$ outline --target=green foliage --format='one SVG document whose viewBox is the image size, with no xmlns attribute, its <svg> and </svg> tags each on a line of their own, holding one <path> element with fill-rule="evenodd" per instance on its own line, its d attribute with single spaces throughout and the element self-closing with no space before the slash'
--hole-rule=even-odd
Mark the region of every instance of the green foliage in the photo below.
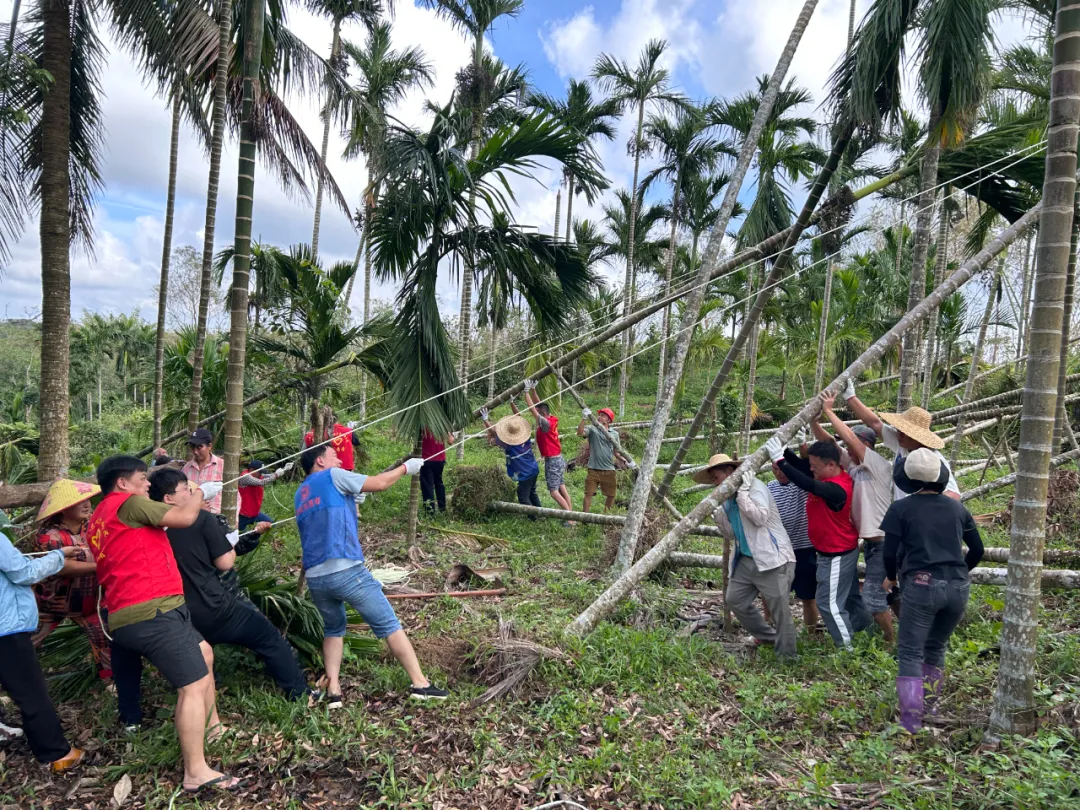
<svg viewBox="0 0 1080 810">
<path fill-rule="evenodd" d="M 488 506 L 493 501 L 511 500 L 515 497 L 514 488 L 502 468 L 495 466 L 455 466 L 454 471 L 454 484 L 451 494 L 449 508 L 453 515 L 462 519 L 474 521 L 484 519 L 487 514 Z"/>
</svg>

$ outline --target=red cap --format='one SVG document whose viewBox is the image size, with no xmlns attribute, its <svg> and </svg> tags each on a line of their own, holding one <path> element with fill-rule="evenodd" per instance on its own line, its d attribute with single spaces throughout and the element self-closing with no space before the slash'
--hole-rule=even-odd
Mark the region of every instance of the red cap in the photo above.
<svg viewBox="0 0 1080 810">
<path fill-rule="evenodd" d="M 613 424 L 615 421 L 615 415 L 613 411 L 609 408 L 602 408 L 598 410 L 598 413 L 608 416 L 609 422 Z"/>
</svg>

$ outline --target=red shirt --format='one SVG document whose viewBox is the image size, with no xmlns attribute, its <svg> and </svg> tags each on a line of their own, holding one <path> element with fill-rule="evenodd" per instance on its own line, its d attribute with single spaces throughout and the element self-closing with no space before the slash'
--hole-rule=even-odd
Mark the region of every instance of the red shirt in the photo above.
<svg viewBox="0 0 1080 810">
<path fill-rule="evenodd" d="M 821 497 L 813 494 L 808 494 L 806 506 L 809 539 L 816 550 L 826 554 L 838 554 L 850 551 L 858 547 L 859 534 L 851 518 L 854 481 L 847 472 L 842 471 L 836 477 L 824 479 L 824 483 L 834 483 L 843 488 L 847 496 L 844 506 L 838 511 L 833 511 Z"/>
<path fill-rule="evenodd" d="M 334 424 L 330 446 L 334 449 L 341 461 L 341 468 L 349 471 L 354 471 L 354 454 L 352 442 L 353 431 L 344 425 Z M 313 431 L 308 431 L 304 437 L 304 447 L 310 447 L 314 444 Z"/>
<path fill-rule="evenodd" d="M 240 503 L 240 509 L 239 514 L 243 517 L 254 518 L 260 513 L 262 504 L 264 499 L 265 489 L 261 486 L 242 486 L 238 488 Z"/>
<path fill-rule="evenodd" d="M 557 428 L 559 419 L 555 416 L 549 414 L 546 418 L 550 424 L 550 430 L 544 431 L 539 425 L 536 432 L 536 443 L 542 457 L 547 458 L 558 456 L 562 454 L 561 441 Z"/>
<path fill-rule="evenodd" d="M 132 528 L 123 523 L 117 514 L 121 506 L 133 494 L 114 492 L 105 497 L 94 511 L 87 528 L 88 544 L 96 559 L 98 579 L 104 590 L 103 603 L 110 613 L 151 600 L 173 596 L 184 596 L 183 584 L 170 543 L 163 529 L 154 527 Z"/>
<path fill-rule="evenodd" d="M 421 456 L 425 461 L 446 462 L 445 445 L 437 439 L 430 432 L 425 431 L 421 441 Z"/>
</svg>

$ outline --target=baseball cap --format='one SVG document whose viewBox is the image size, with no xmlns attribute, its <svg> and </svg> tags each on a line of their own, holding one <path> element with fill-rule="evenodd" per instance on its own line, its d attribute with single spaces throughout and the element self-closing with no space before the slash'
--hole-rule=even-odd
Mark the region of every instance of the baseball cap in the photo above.
<svg viewBox="0 0 1080 810">
<path fill-rule="evenodd" d="M 190 433 L 186 441 L 187 445 L 208 445 L 212 444 L 213 436 L 211 432 L 203 427 Z"/>
<path fill-rule="evenodd" d="M 911 494 L 923 489 L 927 484 L 935 484 L 943 488 L 948 482 L 950 477 L 949 468 L 936 452 L 928 448 L 920 448 L 903 457 L 894 465 L 893 480 L 901 491 Z"/>
<path fill-rule="evenodd" d="M 877 439 L 877 434 L 875 430 L 865 425 L 857 425 L 852 428 L 852 432 L 861 440 L 871 448 L 875 446 Z"/>
<path fill-rule="evenodd" d="M 246 469 L 255 470 L 263 468 L 264 464 L 261 460 L 252 458 L 246 466 Z"/>
</svg>

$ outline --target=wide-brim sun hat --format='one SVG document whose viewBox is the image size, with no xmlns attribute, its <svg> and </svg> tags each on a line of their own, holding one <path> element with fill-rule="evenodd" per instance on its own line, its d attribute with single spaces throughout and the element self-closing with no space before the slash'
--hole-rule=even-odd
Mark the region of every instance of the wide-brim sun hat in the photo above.
<svg viewBox="0 0 1080 810">
<path fill-rule="evenodd" d="M 495 425 L 496 435 L 500 441 L 507 445 L 516 446 L 522 444 L 530 438 L 532 431 L 528 422 L 519 415 L 509 415 L 498 421 Z"/>
<path fill-rule="evenodd" d="M 949 482 L 950 474 L 947 464 L 930 448 L 919 448 L 898 461 L 894 468 L 893 477 L 895 483 L 900 490 L 908 494 L 913 494 L 925 488 L 930 483 L 946 486 Z"/>
<path fill-rule="evenodd" d="M 706 467 L 693 474 L 692 479 L 699 484 L 712 484 L 711 470 L 723 466 L 731 466 L 733 469 L 742 463 L 737 459 L 734 459 L 723 453 L 713 455 L 709 460 Z"/>
<path fill-rule="evenodd" d="M 936 450 L 942 449 L 945 445 L 944 440 L 930 429 L 932 419 L 930 414 L 922 408 L 915 406 L 902 413 L 880 413 L 879 417 L 888 424 L 928 448 Z"/>
<path fill-rule="evenodd" d="M 52 484 L 39 510 L 36 520 L 40 522 L 64 511 L 93 497 L 102 491 L 97 484 L 67 479 L 60 479 Z"/>
</svg>

